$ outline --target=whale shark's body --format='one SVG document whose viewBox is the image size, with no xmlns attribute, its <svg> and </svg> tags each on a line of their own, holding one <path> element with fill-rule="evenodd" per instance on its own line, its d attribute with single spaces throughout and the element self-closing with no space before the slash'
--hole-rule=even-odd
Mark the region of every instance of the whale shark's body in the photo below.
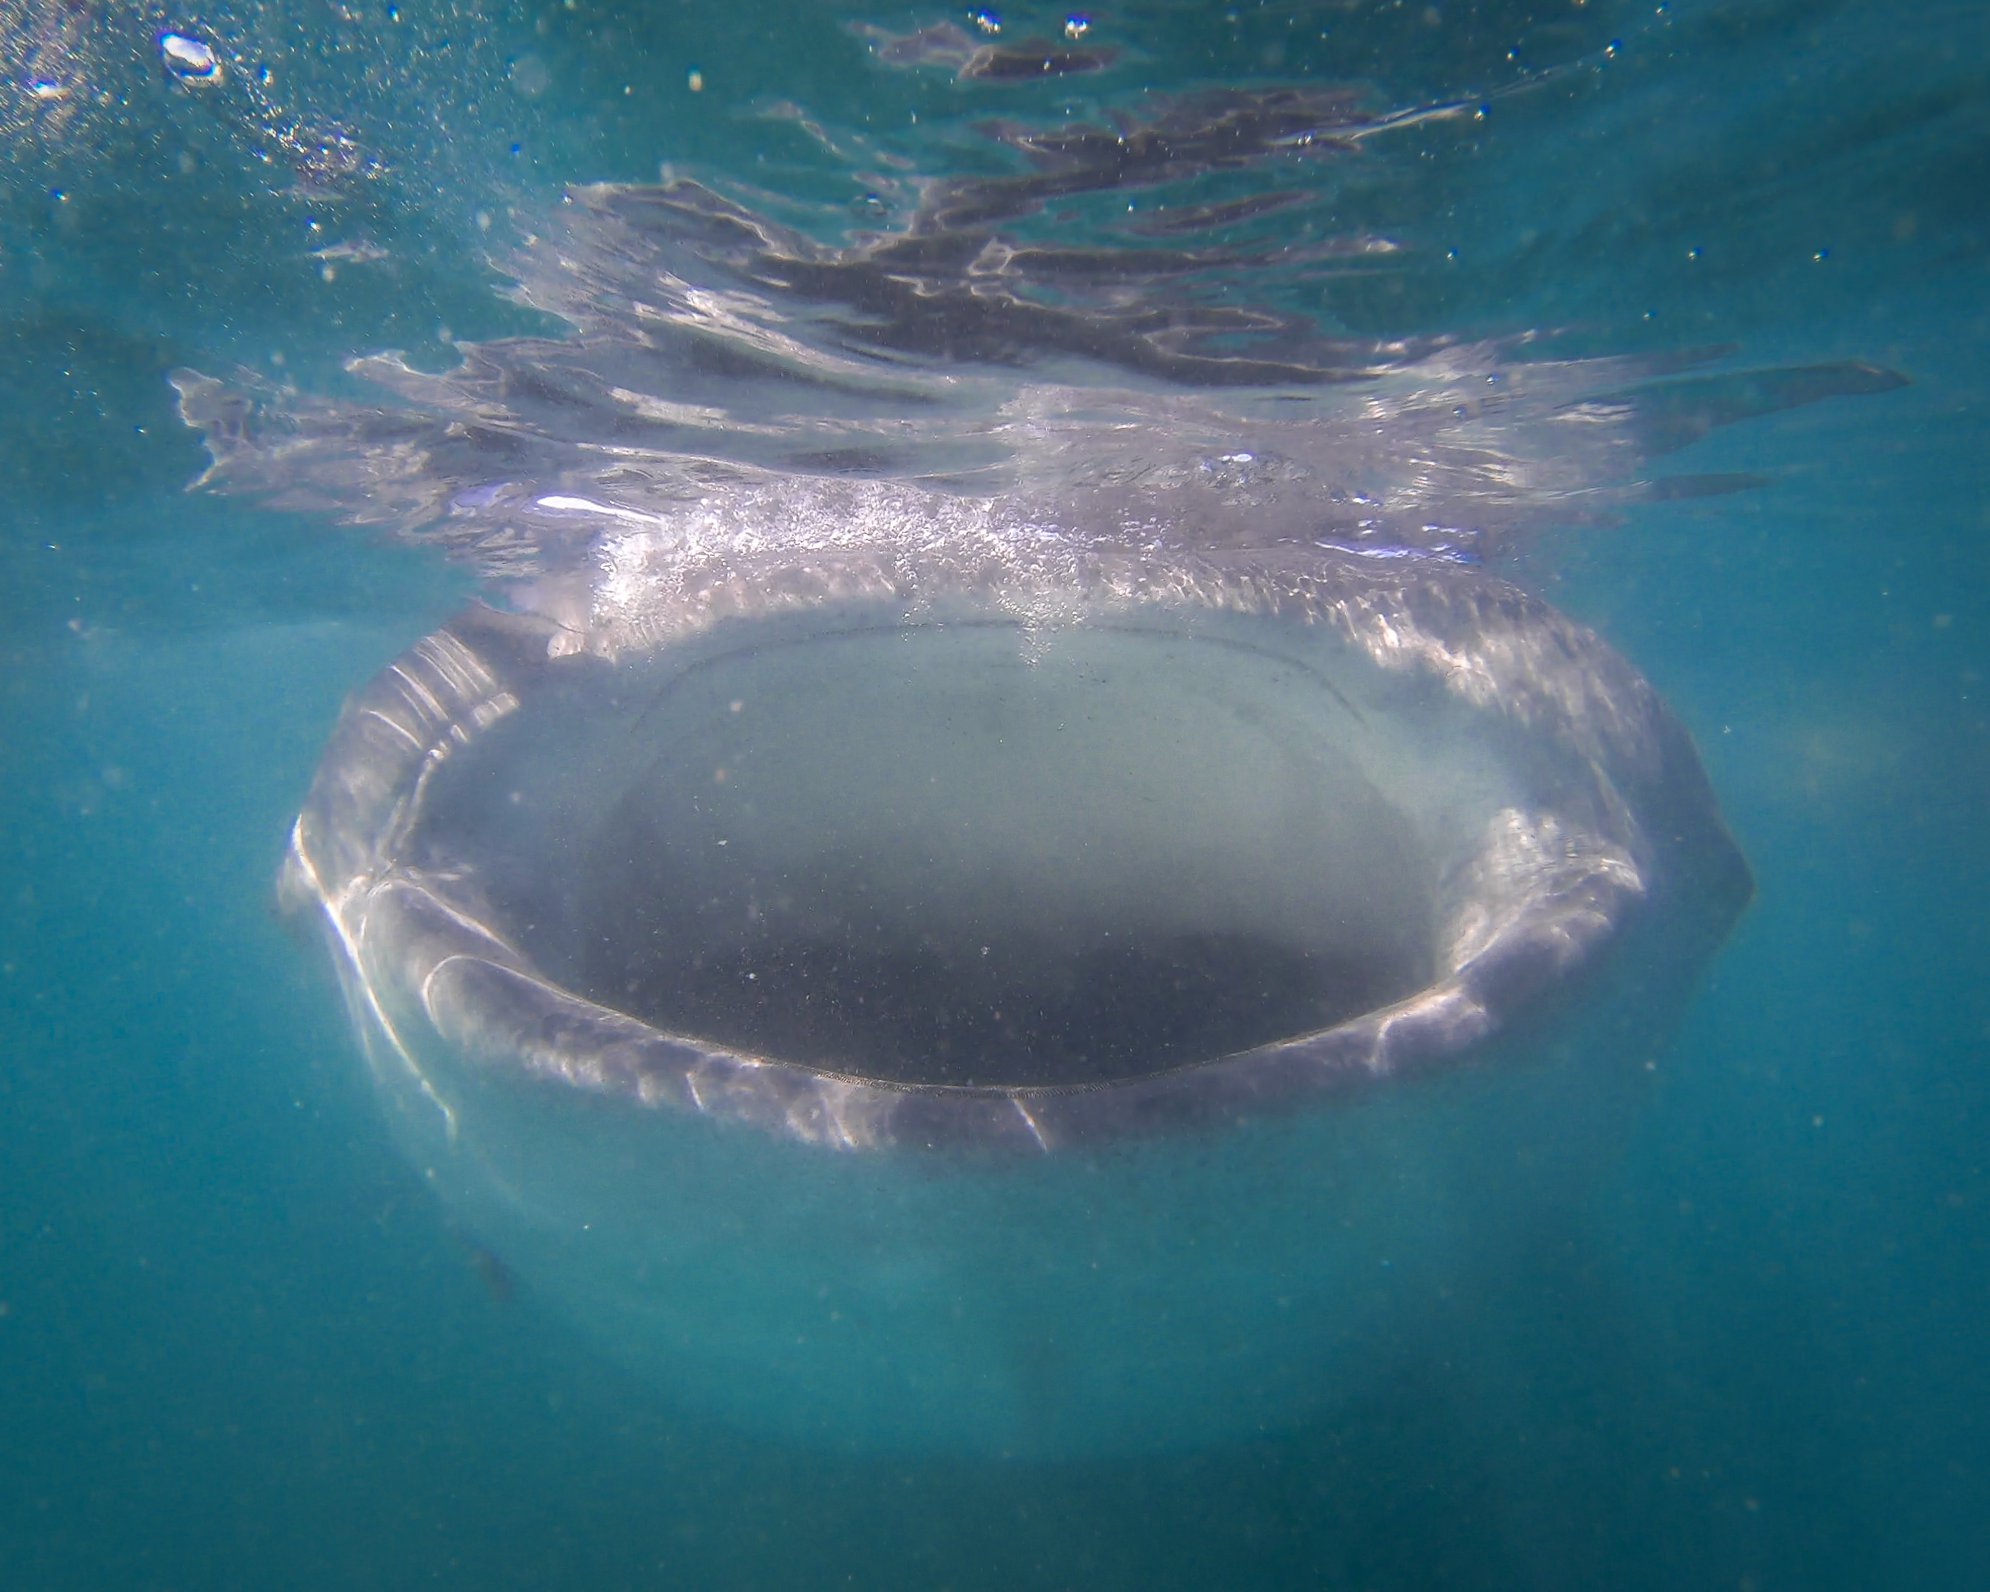
<svg viewBox="0 0 1990 1592">
<path fill-rule="evenodd" d="M 1615 1139 L 1644 1061 L 1749 891 L 1688 742 L 1646 684 L 1593 636 L 1515 590 L 1444 564 L 1381 567 L 1340 554 L 1290 568 L 1133 563 L 1020 586 L 940 554 L 675 594 L 655 645 L 595 652 L 549 621 L 476 609 L 422 642 L 352 700 L 293 835 L 285 897 L 326 924 L 374 1072 L 421 1167 L 492 1247 L 682 1395 L 756 1424 L 833 1440 L 1052 1452 L 1196 1440 L 1316 1410 L 1415 1342 L 1416 1297 L 1478 1275 L 1489 1241 L 1574 1198 Z"/>
<path fill-rule="evenodd" d="M 577 191 L 562 243 L 527 251 L 521 293 L 574 323 L 574 337 L 481 345 L 446 377 L 370 360 L 396 406 L 331 405 L 181 373 L 182 412 L 207 433 L 217 482 L 436 541 L 485 570 L 494 596 L 419 643 L 349 702 L 296 825 L 283 875 L 285 901 L 323 923 L 375 1076 L 416 1164 L 510 1268 L 681 1398 L 753 1425 L 839 1444 L 1063 1453 L 1196 1442 L 1307 1417 L 1418 1351 L 1421 1324 L 1577 1197 L 1614 1145 L 1651 1055 L 1751 891 L 1687 735 L 1645 681 L 1598 637 L 1490 572 L 1500 548 L 1543 514 L 1593 513 L 1646 459 L 1722 419 L 1886 379 L 1856 367 L 1641 389 L 1650 367 L 1519 358 L 1518 346 L 1281 344 L 1241 357 L 1233 312 L 1084 316 L 988 285 L 991 225 L 1095 177 L 1082 139 L 1046 152 L 1034 179 L 942 188 L 908 234 L 839 252 L 799 240 L 693 186 Z M 991 360 L 999 341 L 1037 356 L 1071 343 L 1130 378 L 1114 388 Z M 1228 120 L 1212 151 L 1283 146 L 1299 106 Z M 851 310 L 810 341 L 797 302 Z"/>
</svg>

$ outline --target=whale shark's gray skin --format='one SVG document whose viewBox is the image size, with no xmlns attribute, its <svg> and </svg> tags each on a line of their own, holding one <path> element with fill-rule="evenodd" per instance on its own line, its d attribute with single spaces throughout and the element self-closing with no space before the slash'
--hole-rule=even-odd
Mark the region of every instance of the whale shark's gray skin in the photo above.
<svg viewBox="0 0 1990 1592">
<path fill-rule="evenodd" d="M 1152 279 L 1086 314 L 1013 287 L 1019 259 L 987 227 L 1182 149 L 1215 170 L 1329 112 L 1286 98 L 1201 112 L 1213 132 L 1029 142 L 1033 176 L 939 187 L 906 232 L 838 251 L 794 237 L 696 187 L 576 190 L 559 244 L 527 249 L 520 293 L 572 322 L 573 337 L 481 345 L 444 377 L 363 361 L 402 401 L 376 410 L 178 374 L 184 415 L 207 433 L 215 482 L 438 542 L 485 569 L 497 595 L 422 641 L 351 699 L 293 829 L 284 900 L 322 923 L 394 1125 L 423 1173 L 511 1268 L 682 1399 L 781 1434 L 847 1445 L 1061 1454 L 1198 1442 L 1309 1417 L 1418 1349 L 1420 1326 L 1579 1195 L 1615 1142 L 1650 1057 L 1751 891 L 1687 736 L 1644 680 L 1595 635 L 1488 572 L 1484 560 L 1538 517 L 1589 513 L 1643 461 L 1722 419 L 1888 380 L 1859 366 L 1641 387 L 1658 364 L 1519 362 L 1511 348 L 1325 342 L 1290 320 L 1162 299 L 1173 256 L 1126 257 Z M 1072 346 L 1134 380 L 1123 390 L 1010 367 Z M 757 409 L 771 369 L 784 411 Z M 906 363 L 943 342 L 957 363 Z"/>
<path fill-rule="evenodd" d="M 1199 1441 L 1308 1414 L 1415 1347 L 1418 1315 L 1580 1188 L 1613 1141 L 1644 1061 L 1750 890 L 1686 737 L 1645 683 L 1593 635 L 1516 590 L 1445 562 L 1095 560 L 1055 575 L 954 558 L 945 539 L 931 556 L 797 564 L 733 584 L 650 589 L 640 646 L 478 607 L 414 647 L 348 705 L 292 837 L 284 896 L 325 923 L 376 1076 L 419 1166 L 482 1236 L 625 1356 L 737 1420 L 826 1441 L 1051 1453 Z"/>
</svg>

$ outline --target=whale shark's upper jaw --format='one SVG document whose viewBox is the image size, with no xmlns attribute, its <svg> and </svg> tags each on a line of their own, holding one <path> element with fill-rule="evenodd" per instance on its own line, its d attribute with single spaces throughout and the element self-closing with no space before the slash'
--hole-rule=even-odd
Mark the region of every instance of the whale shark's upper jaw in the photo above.
<svg viewBox="0 0 1990 1592">
<path fill-rule="evenodd" d="M 365 1028 L 447 1104 L 428 1058 L 473 1056 L 484 1071 L 757 1124 L 781 1136 L 843 1149 L 973 1143 L 1039 1149 L 1282 1106 L 1364 1079 L 1455 1060 L 1585 976 L 1640 914 L 1686 918 L 1675 939 L 1703 957 L 1747 897 L 1747 872 L 1715 814 L 1688 742 L 1646 684 L 1594 636 L 1511 588 L 1438 561 L 1111 558 L 1026 568 L 930 538 L 921 557 L 791 561 L 743 583 L 657 583 L 594 631 L 476 608 L 382 673 L 348 708 L 294 834 L 286 892 L 325 914 Z"/>
</svg>

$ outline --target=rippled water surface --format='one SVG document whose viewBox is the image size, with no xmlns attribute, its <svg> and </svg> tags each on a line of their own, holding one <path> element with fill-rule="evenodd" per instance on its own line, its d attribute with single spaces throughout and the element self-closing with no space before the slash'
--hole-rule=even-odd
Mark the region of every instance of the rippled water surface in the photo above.
<svg viewBox="0 0 1990 1592">
<path fill-rule="evenodd" d="M 9 1585 L 1839 1587 L 1968 1585 L 1985 1550 L 1986 956 L 1986 332 L 1990 330 L 1990 22 L 1976 3 L 1582 3 L 955 9 L 844 5 L 156 6 L 0 0 L 1 608 L 5 742 L 0 789 L 0 1577 Z M 799 546 L 828 557 L 933 493 L 1001 558 L 1332 549 L 1496 571 L 1598 628 L 1649 675 L 1692 729 L 1759 894 L 1652 1079 L 1636 1138 L 1594 1199 L 1536 1235 L 1498 1313 L 1433 1299 L 1433 1353 L 1320 1424 L 1202 1452 L 1080 1462 L 922 1461 L 784 1447 L 702 1424 L 604 1363 L 439 1208 L 385 1142 L 335 994 L 272 916 L 270 878 L 339 700 L 474 589 L 557 615 L 606 536 L 731 579 Z M 804 482 L 794 513 L 690 514 L 713 493 L 764 506 Z"/>
</svg>

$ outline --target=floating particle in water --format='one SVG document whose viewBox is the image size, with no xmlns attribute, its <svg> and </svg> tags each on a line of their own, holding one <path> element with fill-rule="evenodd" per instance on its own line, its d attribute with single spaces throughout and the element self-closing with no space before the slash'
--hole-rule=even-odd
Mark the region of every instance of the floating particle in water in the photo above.
<svg viewBox="0 0 1990 1592">
<path fill-rule="evenodd" d="M 362 238 L 344 241 L 311 251 L 311 258 L 327 263 L 344 262 L 355 264 L 367 264 L 389 259 L 389 251 L 366 239 Z"/>
<path fill-rule="evenodd" d="M 170 74 L 183 81 L 199 85 L 210 85 L 222 78 L 222 66 L 219 58 L 211 47 L 199 39 L 166 31 L 159 36 L 158 43 L 163 63 Z"/>
<path fill-rule="evenodd" d="M 1026 38 L 1013 46 L 989 43 L 949 21 L 904 36 L 866 25 L 854 29 L 871 42 L 872 51 L 889 64 L 908 66 L 943 66 L 953 68 L 960 80 L 1002 82 L 1102 71 L 1114 61 L 1113 51 L 1102 49 L 1072 49 L 1039 37 Z M 982 35 L 992 37 L 1001 34 L 1004 26 L 995 12 L 977 11 L 970 16 Z M 1077 40 L 1091 29 L 1090 18 L 1074 14 L 1067 17 L 1063 30 L 1068 40 Z"/>
<path fill-rule="evenodd" d="M 29 92 L 32 98 L 44 102 L 59 101 L 67 97 L 68 91 L 67 86 L 58 80 L 50 78 L 36 79 L 29 86 Z"/>
<path fill-rule="evenodd" d="M 526 53 L 511 62 L 508 73 L 512 86 L 521 96 L 530 99 L 542 96 L 551 84 L 551 72 L 545 62 L 537 55 Z"/>
<path fill-rule="evenodd" d="M 274 129 L 274 141 L 288 158 L 296 178 L 294 193 L 310 196 L 332 195 L 359 182 L 380 176 L 384 167 L 361 146 L 356 132 L 341 126 L 297 122 Z"/>
</svg>

